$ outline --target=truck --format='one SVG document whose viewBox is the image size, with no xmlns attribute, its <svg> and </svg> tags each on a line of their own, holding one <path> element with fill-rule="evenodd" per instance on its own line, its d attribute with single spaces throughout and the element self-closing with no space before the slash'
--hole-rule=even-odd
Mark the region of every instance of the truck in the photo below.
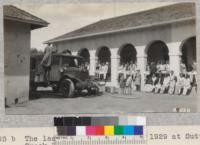
<svg viewBox="0 0 200 145">
<path fill-rule="evenodd" d="M 38 86 L 39 87 L 51 87 L 53 92 L 63 93 L 62 94 L 63 96 L 68 97 L 73 97 L 75 93 L 80 93 L 84 90 L 85 90 L 90 94 L 95 94 L 99 93 L 99 88 L 98 83 L 95 79 L 94 77 L 89 76 L 89 71 L 85 66 L 85 61 L 83 57 L 64 54 L 60 53 L 62 54 L 52 54 L 51 65 L 51 66 L 49 71 L 48 80 L 45 79 L 45 75 L 43 66 L 40 63 L 44 55 L 42 54 L 31 55 L 30 64 L 30 91 L 37 91 Z"/>
</svg>

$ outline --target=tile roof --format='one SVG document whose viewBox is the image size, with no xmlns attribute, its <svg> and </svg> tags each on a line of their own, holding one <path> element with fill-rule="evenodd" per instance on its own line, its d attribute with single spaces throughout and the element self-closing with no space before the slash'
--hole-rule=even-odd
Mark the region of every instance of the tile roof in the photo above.
<svg viewBox="0 0 200 145">
<path fill-rule="evenodd" d="M 15 21 L 19 21 L 27 23 L 30 23 L 31 24 L 31 28 L 34 29 L 47 26 L 49 23 L 44 20 L 33 15 L 29 13 L 14 6 L 10 5 L 4 5 L 3 7 L 4 19 L 15 20 Z"/>
<path fill-rule="evenodd" d="M 65 34 L 52 39 L 45 42 L 46 43 L 50 43 L 62 41 L 66 40 L 79 38 L 83 37 L 90 36 L 97 34 L 101 35 L 101 34 L 113 31 L 121 30 L 129 28 L 135 28 L 143 26 L 153 25 L 175 21 L 191 18 L 195 19 L 195 3 L 191 3 L 187 2 L 188 3 L 178 3 L 166 6 L 156 8 L 144 11 L 134 13 L 126 15 L 120 16 L 99 21 L 88 25 L 81 28 Z"/>
</svg>

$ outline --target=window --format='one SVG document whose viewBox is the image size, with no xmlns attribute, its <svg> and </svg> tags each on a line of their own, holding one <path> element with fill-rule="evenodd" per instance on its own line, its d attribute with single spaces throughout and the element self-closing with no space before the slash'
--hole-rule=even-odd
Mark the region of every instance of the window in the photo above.
<svg viewBox="0 0 200 145">
<path fill-rule="evenodd" d="M 63 62 L 61 63 L 67 67 L 79 67 L 83 62 L 84 61 L 80 61 L 80 59 L 72 57 L 63 57 Z"/>
</svg>

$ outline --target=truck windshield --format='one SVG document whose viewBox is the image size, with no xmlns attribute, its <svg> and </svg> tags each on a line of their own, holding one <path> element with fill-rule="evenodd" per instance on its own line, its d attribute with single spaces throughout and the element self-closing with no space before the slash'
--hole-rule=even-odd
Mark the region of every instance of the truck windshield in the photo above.
<svg viewBox="0 0 200 145">
<path fill-rule="evenodd" d="M 63 57 L 62 65 L 66 66 L 67 67 L 79 67 L 85 62 L 79 58 L 73 57 Z"/>
</svg>

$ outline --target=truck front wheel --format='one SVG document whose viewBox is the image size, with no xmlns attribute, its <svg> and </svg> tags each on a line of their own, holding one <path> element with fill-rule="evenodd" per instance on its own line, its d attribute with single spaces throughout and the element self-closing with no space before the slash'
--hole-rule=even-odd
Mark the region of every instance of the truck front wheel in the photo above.
<svg viewBox="0 0 200 145">
<path fill-rule="evenodd" d="M 74 94 L 75 86 L 74 88 L 74 83 L 69 79 L 65 79 L 63 80 L 62 81 L 60 87 L 60 92 L 64 95 L 62 96 L 68 97 L 72 97 Z"/>
</svg>

